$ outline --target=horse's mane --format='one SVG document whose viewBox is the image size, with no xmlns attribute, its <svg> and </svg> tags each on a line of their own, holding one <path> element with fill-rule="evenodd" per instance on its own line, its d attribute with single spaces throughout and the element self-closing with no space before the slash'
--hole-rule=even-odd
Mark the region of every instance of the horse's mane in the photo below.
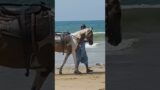
<svg viewBox="0 0 160 90">
<path fill-rule="evenodd" d="M 85 28 L 85 29 L 80 30 L 73 33 L 71 34 L 74 35 L 83 34 L 81 33 L 88 31 L 86 30 L 91 30 L 89 28 Z"/>
</svg>

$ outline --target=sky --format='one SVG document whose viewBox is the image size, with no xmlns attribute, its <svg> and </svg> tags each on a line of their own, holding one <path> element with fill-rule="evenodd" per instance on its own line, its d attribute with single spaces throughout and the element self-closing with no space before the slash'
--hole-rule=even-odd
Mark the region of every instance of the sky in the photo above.
<svg viewBox="0 0 160 90">
<path fill-rule="evenodd" d="M 105 18 L 105 0 L 55 0 L 55 20 L 58 21 L 71 21 L 86 20 L 104 20 Z"/>
</svg>

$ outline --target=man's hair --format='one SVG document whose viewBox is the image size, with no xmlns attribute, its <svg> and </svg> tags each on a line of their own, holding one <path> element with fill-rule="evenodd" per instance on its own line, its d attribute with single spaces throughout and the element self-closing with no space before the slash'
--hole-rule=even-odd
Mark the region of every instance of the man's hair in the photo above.
<svg viewBox="0 0 160 90">
<path fill-rule="evenodd" d="M 83 25 L 82 24 L 80 28 L 82 29 L 85 29 L 86 27 L 86 25 L 84 24 Z"/>
</svg>

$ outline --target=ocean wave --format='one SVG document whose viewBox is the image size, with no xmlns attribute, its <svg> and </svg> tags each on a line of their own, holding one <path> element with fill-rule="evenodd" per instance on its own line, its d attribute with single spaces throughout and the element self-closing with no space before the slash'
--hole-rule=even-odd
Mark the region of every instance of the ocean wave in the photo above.
<svg viewBox="0 0 160 90">
<path fill-rule="evenodd" d="M 138 39 L 136 38 L 132 38 L 130 39 L 126 39 L 124 40 L 117 46 L 116 47 L 109 44 L 108 43 L 106 47 L 108 48 L 105 50 L 110 51 L 117 51 L 125 49 L 132 47 L 134 43 L 138 41 Z"/>
<path fill-rule="evenodd" d="M 87 42 L 85 45 L 86 48 L 95 48 L 101 43 L 93 43 L 93 45 L 89 45 Z"/>
<path fill-rule="evenodd" d="M 93 32 L 93 35 L 94 39 L 93 37 L 94 41 L 105 41 L 105 32 Z"/>
<path fill-rule="evenodd" d="M 93 32 L 94 36 L 96 34 L 105 34 L 105 32 Z M 71 34 L 73 34 L 72 32 Z"/>
<path fill-rule="evenodd" d="M 93 34 L 105 34 L 105 32 L 93 32 Z"/>
</svg>

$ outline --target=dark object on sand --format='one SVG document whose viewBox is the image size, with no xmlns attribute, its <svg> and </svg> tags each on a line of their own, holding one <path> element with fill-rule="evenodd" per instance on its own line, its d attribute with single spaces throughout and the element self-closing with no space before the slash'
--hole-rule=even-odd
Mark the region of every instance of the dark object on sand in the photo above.
<svg viewBox="0 0 160 90">
<path fill-rule="evenodd" d="M 99 63 L 96 63 L 96 66 L 103 66 Z"/>
<path fill-rule="evenodd" d="M 107 14 L 106 19 L 107 20 L 106 25 L 107 29 L 106 30 L 107 34 L 106 32 L 108 38 L 108 42 L 112 45 L 117 46 L 121 41 L 121 11 L 120 4 L 119 0 L 106 0 L 106 16 Z"/>
<path fill-rule="evenodd" d="M 50 8 L 44 5 L 44 3 L 42 3 L 38 5 L 22 5 L 22 6 L 18 4 L 1 4 L 0 7 L 0 65 L 3 66 L 13 68 L 25 68 L 27 71 L 26 76 L 30 75 L 29 74 L 29 69 L 33 69 L 37 71 L 34 83 L 33 84 L 33 90 L 40 90 L 41 87 L 47 77 L 53 69 L 53 55 L 52 46 L 53 46 L 49 37 L 53 35 L 53 28 L 52 30 L 53 24 L 53 15 Z"/>
</svg>

